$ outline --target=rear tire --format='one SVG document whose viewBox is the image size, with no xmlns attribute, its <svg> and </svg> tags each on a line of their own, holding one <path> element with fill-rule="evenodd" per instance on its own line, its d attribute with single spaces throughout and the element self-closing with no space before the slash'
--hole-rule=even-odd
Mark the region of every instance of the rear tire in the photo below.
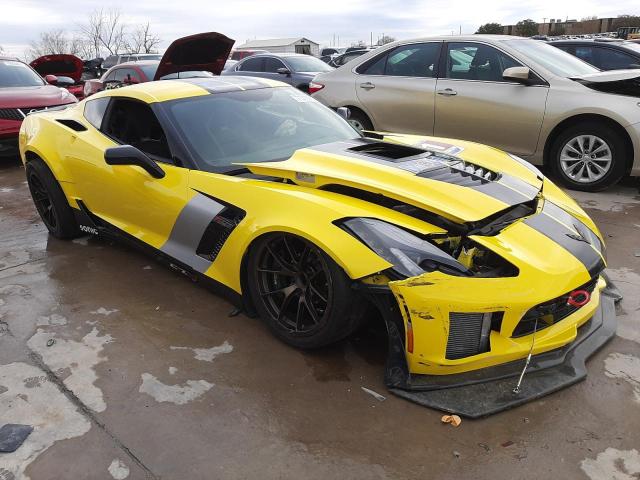
<svg viewBox="0 0 640 480">
<path fill-rule="evenodd" d="M 71 239 L 79 236 L 80 231 L 74 215 L 64 193 L 47 165 L 40 159 L 33 159 L 26 164 L 26 171 L 27 181 L 31 195 L 37 210 L 44 224 L 53 236 L 60 239 Z"/>
<path fill-rule="evenodd" d="M 323 251 L 307 240 L 292 234 L 278 233 L 267 235 L 259 239 L 251 248 L 248 259 L 248 284 L 250 293 L 257 312 L 277 338 L 294 347 L 305 349 L 318 348 L 342 339 L 359 326 L 358 314 L 364 310 L 351 288 L 351 281 L 340 267 Z"/>
<path fill-rule="evenodd" d="M 555 140 L 550 150 L 549 165 L 555 177 L 566 187 L 575 190 L 595 192 L 603 190 L 616 183 L 623 177 L 626 171 L 626 157 L 627 153 L 624 140 L 616 130 L 605 124 L 591 121 L 579 123 L 564 130 Z"/>
<path fill-rule="evenodd" d="M 371 131 L 375 129 L 372 122 L 366 114 L 359 109 L 351 108 L 351 113 L 347 121 L 355 128 L 359 131 L 363 131 L 366 130 Z"/>
</svg>

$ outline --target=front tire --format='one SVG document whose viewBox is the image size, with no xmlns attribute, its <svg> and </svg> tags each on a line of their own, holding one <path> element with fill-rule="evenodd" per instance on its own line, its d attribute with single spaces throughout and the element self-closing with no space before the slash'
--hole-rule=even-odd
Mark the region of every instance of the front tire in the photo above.
<svg viewBox="0 0 640 480">
<path fill-rule="evenodd" d="M 357 316 L 359 303 L 352 292 L 350 280 L 341 268 L 323 251 L 307 240 L 293 234 L 280 233 L 267 235 L 258 240 L 250 250 L 248 260 L 248 284 L 251 297 L 258 313 L 275 335 L 289 345 L 304 349 L 317 348 L 334 342 L 348 335 L 360 324 Z"/>
<path fill-rule="evenodd" d="M 364 131 L 370 131 L 374 130 L 373 123 L 365 113 L 358 109 L 352 108 L 351 113 L 347 121 L 357 130 L 361 132 Z"/>
<path fill-rule="evenodd" d="M 621 135 L 614 129 L 605 124 L 594 122 L 583 122 L 564 130 L 554 142 L 550 151 L 550 166 L 554 175 L 562 184 L 571 189 L 576 190 L 595 192 L 605 189 L 616 183 L 624 176 L 626 168 L 626 150 L 624 141 Z"/>
<path fill-rule="evenodd" d="M 27 163 L 26 168 L 27 183 L 36 208 L 44 224 L 53 236 L 60 239 L 71 239 L 77 237 L 80 233 L 78 225 L 64 193 L 47 165 L 40 159 L 33 159 Z"/>
</svg>

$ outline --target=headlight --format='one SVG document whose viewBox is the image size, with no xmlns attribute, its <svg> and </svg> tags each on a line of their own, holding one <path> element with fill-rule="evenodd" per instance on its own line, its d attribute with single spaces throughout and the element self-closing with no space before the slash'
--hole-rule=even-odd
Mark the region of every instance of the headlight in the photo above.
<svg viewBox="0 0 640 480">
<path fill-rule="evenodd" d="M 450 255 L 428 242 L 396 226 L 379 220 L 366 218 L 352 218 L 341 223 L 345 228 L 380 256 L 393 265 L 396 272 L 405 277 L 417 276 L 423 273 L 436 270 L 455 275 L 470 275 L 469 270 Z"/>
<path fill-rule="evenodd" d="M 535 166 L 529 162 L 517 156 L 510 153 L 508 153 L 508 156 L 515 161 L 519 163 L 527 168 L 538 176 L 540 180 L 544 179 L 544 176 L 542 172 Z"/>
</svg>

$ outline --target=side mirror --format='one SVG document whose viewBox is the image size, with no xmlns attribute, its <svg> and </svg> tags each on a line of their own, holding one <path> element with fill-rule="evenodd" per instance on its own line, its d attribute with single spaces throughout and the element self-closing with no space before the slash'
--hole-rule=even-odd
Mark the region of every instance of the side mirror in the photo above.
<svg viewBox="0 0 640 480">
<path fill-rule="evenodd" d="M 56 85 L 58 80 L 58 77 L 54 75 L 50 74 L 45 76 L 45 80 L 48 84 L 52 85 Z"/>
<path fill-rule="evenodd" d="M 143 169 L 153 177 L 159 179 L 164 177 L 165 173 L 161 167 L 152 159 L 143 152 L 136 148 L 130 145 L 123 145 L 121 146 L 113 147 L 106 150 L 104 155 L 105 161 L 108 165 L 132 165 L 141 167 Z"/>
<path fill-rule="evenodd" d="M 338 107 L 336 111 L 338 115 L 344 119 L 344 120 L 348 120 L 350 118 L 351 114 L 351 112 L 349 108 L 345 107 Z"/>
<path fill-rule="evenodd" d="M 511 67 L 504 70 L 503 75 L 503 79 L 527 85 L 531 84 L 530 73 L 530 69 L 527 67 Z"/>
<path fill-rule="evenodd" d="M 277 69 L 277 73 L 280 74 L 289 76 L 291 75 L 291 71 L 287 68 L 283 68 L 285 67 Z"/>
</svg>

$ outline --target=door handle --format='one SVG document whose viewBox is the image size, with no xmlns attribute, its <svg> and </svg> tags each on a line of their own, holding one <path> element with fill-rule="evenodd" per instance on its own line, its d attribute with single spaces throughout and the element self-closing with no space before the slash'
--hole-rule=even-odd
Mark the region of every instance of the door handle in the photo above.
<svg viewBox="0 0 640 480">
<path fill-rule="evenodd" d="M 362 83 L 358 86 L 363 89 L 368 90 L 375 88 L 375 86 L 373 83 L 369 82 L 364 82 L 366 83 Z"/>
<path fill-rule="evenodd" d="M 447 89 L 437 91 L 438 96 L 439 95 L 446 96 L 453 96 L 457 95 L 457 91 L 454 90 L 450 88 L 445 88 Z"/>
</svg>

